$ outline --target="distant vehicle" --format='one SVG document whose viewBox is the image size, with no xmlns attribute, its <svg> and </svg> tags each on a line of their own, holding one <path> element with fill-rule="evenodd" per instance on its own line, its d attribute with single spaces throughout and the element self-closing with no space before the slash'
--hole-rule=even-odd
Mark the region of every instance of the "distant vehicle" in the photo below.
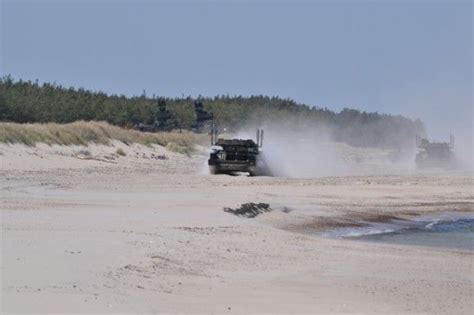
<svg viewBox="0 0 474 315">
<path fill-rule="evenodd" d="M 160 122 L 156 121 L 152 124 L 148 124 L 140 123 L 136 124 L 134 128 L 137 130 L 144 132 L 155 132 L 159 130 L 159 123 Z"/>
<path fill-rule="evenodd" d="M 165 100 L 161 99 L 158 102 L 158 111 L 156 114 L 156 120 L 151 124 L 139 123 L 135 125 L 135 129 L 144 132 L 170 131 L 177 127 L 176 122 L 172 113 L 167 109 Z"/>
<path fill-rule="evenodd" d="M 214 128 L 211 133 L 211 142 L 213 146 L 208 162 L 209 168 L 211 174 L 230 174 L 236 172 L 247 172 L 250 176 L 265 175 L 270 175 L 270 171 L 263 160 L 260 150 L 263 144 L 263 130 L 258 129 L 256 142 L 251 139 L 217 139 L 217 130 Z"/>
<path fill-rule="evenodd" d="M 453 152 L 454 146 L 454 136 L 450 134 L 450 142 L 431 142 L 426 139 L 417 136 L 416 141 L 418 152 L 415 160 L 417 168 L 451 168 L 455 166 L 455 157 Z"/>
<path fill-rule="evenodd" d="M 192 131 L 200 133 L 203 132 L 210 132 L 212 128 L 213 124 L 213 114 L 206 111 L 204 109 L 203 103 L 199 101 L 195 100 L 193 103 L 196 119 L 194 123 L 193 123 L 191 127 Z"/>
</svg>

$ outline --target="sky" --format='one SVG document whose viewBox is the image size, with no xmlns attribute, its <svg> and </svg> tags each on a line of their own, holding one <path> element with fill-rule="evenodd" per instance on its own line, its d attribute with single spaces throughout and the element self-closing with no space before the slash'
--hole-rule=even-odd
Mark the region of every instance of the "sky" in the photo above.
<svg viewBox="0 0 474 315">
<path fill-rule="evenodd" d="M 11 74 L 15 79 L 38 80 L 118 94 L 140 95 L 144 89 L 148 95 L 175 96 L 255 95 L 261 94 L 293 99 L 311 106 L 325 107 L 338 111 L 345 107 L 403 115 L 424 120 L 431 138 L 449 140 L 449 132 L 473 136 L 473 1 L 423 0 L 269 1 L 228 1 L 62 0 L 0 0 L 1 20 L 0 75 Z"/>
</svg>

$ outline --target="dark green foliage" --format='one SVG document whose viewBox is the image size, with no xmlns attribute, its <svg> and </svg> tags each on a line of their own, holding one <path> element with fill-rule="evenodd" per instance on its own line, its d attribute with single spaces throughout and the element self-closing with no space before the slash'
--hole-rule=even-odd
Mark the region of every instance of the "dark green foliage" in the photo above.
<svg viewBox="0 0 474 315">
<path fill-rule="evenodd" d="M 213 113 L 217 125 L 230 131 L 239 129 L 244 126 L 255 127 L 264 124 L 275 124 L 284 130 L 300 131 L 304 132 L 318 130 L 328 131 L 334 140 L 358 146 L 403 148 L 411 145 L 416 134 L 424 134 L 424 127 L 421 121 L 398 116 L 363 112 L 351 109 L 345 109 L 339 113 L 323 108 L 312 107 L 287 99 L 259 95 L 246 97 L 225 95 L 213 97 L 200 97 L 206 111 Z M 108 95 L 102 92 L 94 92 L 83 89 L 67 88 L 55 84 L 13 80 L 9 75 L 0 80 L 0 121 L 24 122 L 50 122 L 65 123 L 81 120 L 107 121 L 112 124 L 124 127 L 131 127 L 139 123 L 150 124 L 159 118 L 159 101 L 165 101 L 173 119 L 173 127 L 185 129 L 191 129 L 195 116 L 191 98 L 148 98 L 144 92 L 141 96 L 129 97 L 121 95 Z"/>
</svg>

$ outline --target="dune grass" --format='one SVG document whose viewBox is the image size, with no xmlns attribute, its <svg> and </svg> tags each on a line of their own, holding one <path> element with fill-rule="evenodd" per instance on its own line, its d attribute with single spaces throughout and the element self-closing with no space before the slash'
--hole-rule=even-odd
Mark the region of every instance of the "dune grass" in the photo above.
<svg viewBox="0 0 474 315">
<path fill-rule="evenodd" d="M 170 150 L 180 153 L 189 154 L 193 149 L 195 144 L 203 141 L 204 135 L 199 135 L 189 132 L 173 132 L 145 133 L 130 129 L 126 129 L 111 125 L 105 122 L 92 122 L 78 121 L 73 123 L 63 124 L 50 123 L 44 124 L 28 124 L 8 123 L 6 122 L 0 123 L 0 143 L 6 143 L 13 144 L 18 143 L 30 146 L 34 146 L 38 143 L 65 145 L 82 145 L 86 146 L 92 143 L 99 144 L 110 145 L 112 140 L 116 140 L 128 144 L 136 143 L 148 146 L 154 144 L 165 146 Z"/>
<path fill-rule="evenodd" d="M 122 148 L 118 148 L 116 151 L 116 154 L 120 156 L 126 156 L 126 154 Z"/>
</svg>

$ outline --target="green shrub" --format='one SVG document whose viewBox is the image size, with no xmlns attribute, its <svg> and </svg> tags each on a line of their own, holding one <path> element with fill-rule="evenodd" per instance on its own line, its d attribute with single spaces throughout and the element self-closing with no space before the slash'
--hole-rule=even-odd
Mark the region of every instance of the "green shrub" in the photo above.
<svg viewBox="0 0 474 315">
<path fill-rule="evenodd" d="M 116 150 L 116 154 L 122 156 L 126 156 L 126 154 L 123 149 L 119 148 Z"/>
</svg>

